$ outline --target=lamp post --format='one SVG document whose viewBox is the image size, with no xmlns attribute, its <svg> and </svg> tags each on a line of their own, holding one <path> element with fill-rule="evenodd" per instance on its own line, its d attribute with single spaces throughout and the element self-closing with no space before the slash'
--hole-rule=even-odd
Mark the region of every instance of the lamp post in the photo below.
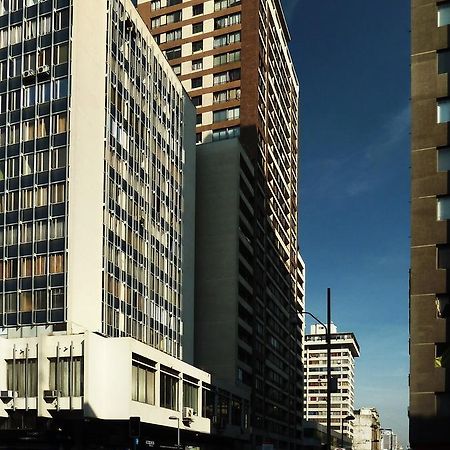
<svg viewBox="0 0 450 450">
<path fill-rule="evenodd" d="M 177 448 L 179 449 L 181 448 L 180 443 L 180 417 L 176 416 L 171 416 L 170 415 L 169 420 L 177 420 Z"/>
<path fill-rule="evenodd" d="M 331 379 L 332 381 L 331 372 L 331 289 L 327 287 L 327 325 L 326 325 L 314 315 L 312 313 L 305 311 L 301 312 L 305 315 L 308 315 L 316 321 L 325 328 L 326 334 L 327 365 L 327 432 L 327 450 L 331 450 Z"/>
<path fill-rule="evenodd" d="M 350 421 L 355 419 L 356 418 L 352 415 L 348 415 L 347 417 L 343 418 L 341 418 L 341 445 L 340 443 L 341 448 L 344 448 L 344 431 L 343 427 L 344 421 Z"/>
</svg>

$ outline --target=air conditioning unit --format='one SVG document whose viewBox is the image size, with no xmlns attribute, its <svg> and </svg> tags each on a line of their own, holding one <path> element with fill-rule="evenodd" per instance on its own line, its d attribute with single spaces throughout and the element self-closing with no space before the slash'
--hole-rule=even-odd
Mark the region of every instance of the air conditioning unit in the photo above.
<svg viewBox="0 0 450 450">
<path fill-rule="evenodd" d="M 43 394 L 43 398 L 46 399 L 54 399 L 58 397 L 58 391 L 56 390 L 44 390 Z"/>
<path fill-rule="evenodd" d="M 50 66 L 48 65 L 42 65 L 37 68 L 37 73 L 40 74 L 45 74 L 49 75 L 50 73 Z"/>
<path fill-rule="evenodd" d="M 34 77 L 35 75 L 35 70 L 31 69 L 29 69 L 24 71 L 23 70 L 22 76 L 23 78 L 27 78 Z"/>
<path fill-rule="evenodd" d="M 183 407 L 182 414 L 183 421 L 184 420 L 193 420 L 194 416 L 194 412 L 193 408 L 187 407 Z"/>
<path fill-rule="evenodd" d="M 5 399 L 9 400 L 10 399 L 17 397 L 17 393 L 16 391 L 8 390 L 3 390 L 1 391 L 0 392 L 0 399 L 4 400 Z"/>
</svg>

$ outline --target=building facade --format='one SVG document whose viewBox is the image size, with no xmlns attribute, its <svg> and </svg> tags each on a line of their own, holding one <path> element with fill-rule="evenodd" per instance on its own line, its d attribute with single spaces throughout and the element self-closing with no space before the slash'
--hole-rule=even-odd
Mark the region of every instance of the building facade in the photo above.
<svg viewBox="0 0 450 450">
<path fill-rule="evenodd" d="M 450 57 L 448 33 L 450 21 L 450 5 L 446 1 L 412 0 L 411 85 L 412 128 L 411 173 L 411 260 L 410 283 L 410 445 L 413 450 L 450 448 L 450 435 L 446 429 L 450 416 L 450 394 L 448 378 L 450 349 L 449 332 L 449 283 L 450 253 L 448 227 L 450 218 L 448 176 L 450 167 L 449 150 L 450 93 L 448 85 L 448 73 L 450 69 Z"/>
<path fill-rule="evenodd" d="M 339 431 L 343 430 L 344 434 L 352 440 L 354 430 L 353 421 L 345 420 L 348 416 L 352 416 L 354 411 L 355 363 L 355 358 L 360 356 L 359 345 L 353 333 L 338 333 L 336 325 L 332 324 L 331 329 L 331 353 L 332 377 L 337 379 L 337 392 L 332 393 L 331 406 L 331 424 L 333 429 Z M 305 416 L 306 420 L 316 421 L 326 426 L 327 416 L 327 358 L 325 326 L 320 325 L 311 325 L 311 334 L 306 335 L 304 360 L 305 368 Z"/>
<path fill-rule="evenodd" d="M 176 429 L 179 425 L 187 438 L 195 433 L 206 434 L 211 430 L 204 399 L 211 390 L 209 374 L 182 361 L 193 360 L 194 239 L 195 165 L 195 108 L 130 0 L 20 0 L 0 2 L 0 322 L 0 428 L 6 433 L 0 440 L 7 443 L 9 430 L 62 430 L 65 437 L 83 448 L 92 440 L 108 447 L 129 445 L 128 421 L 131 416 L 141 417 L 143 434 L 151 441 L 156 435 L 170 444 L 176 443 Z M 105 433 L 92 433 L 90 427 L 105 426 Z M 120 438 L 114 432 L 125 426 Z M 183 327 L 184 316 L 192 322 Z"/>
<path fill-rule="evenodd" d="M 375 408 L 363 408 L 354 411 L 355 420 L 353 422 L 353 426 L 354 430 L 353 435 L 353 450 L 381 450 L 381 431 L 379 414 Z"/>
<path fill-rule="evenodd" d="M 297 195 L 298 145 L 298 83 L 288 47 L 290 38 L 280 0 L 233 0 L 179 1 L 164 0 L 160 1 L 139 1 L 138 9 L 197 107 L 197 150 L 197 242 L 196 265 L 195 364 L 208 372 L 224 386 L 248 396 L 251 403 L 251 447 L 257 449 L 272 445 L 277 449 L 300 448 L 302 420 L 302 350 L 303 326 L 300 314 L 304 304 L 304 265 L 298 251 Z"/>
</svg>

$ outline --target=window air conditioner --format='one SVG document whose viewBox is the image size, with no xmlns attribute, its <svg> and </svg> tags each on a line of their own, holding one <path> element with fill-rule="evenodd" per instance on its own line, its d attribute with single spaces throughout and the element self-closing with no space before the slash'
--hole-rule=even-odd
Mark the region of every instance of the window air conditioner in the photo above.
<svg viewBox="0 0 450 450">
<path fill-rule="evenodd" d="M 50 66 L 48 65 L 42 65 L 37 68 L 37 73 L 40 74 L 50 74 Z"/>
<path fill-rule="evenodd" d="M 43 394 L 43 398 L 46 399 L 54 399 L 58 397 L 58 391 L 54 390 L 44 390 Z"/>
<path fill-rule="evenodd" d="M 29 78 L 35 76 L 35 70 L 31 69 L 30 69 L 23 71 L 22 76 L 24 78 Z"/>
<path fill-rule="evenodd" d="M 17 397 L 17 393 L 16 391 L 8 390 L 4 390 L 0 391 L 0 399 L 11 399 Z"/>
<path fill-rule="evenodd" d="M 183 407 L 182 414 L 183 421 L 184 420 L 192 420 L 194 416 L 194 412 L 193 408 L 187 407 Z"/>
</svg>

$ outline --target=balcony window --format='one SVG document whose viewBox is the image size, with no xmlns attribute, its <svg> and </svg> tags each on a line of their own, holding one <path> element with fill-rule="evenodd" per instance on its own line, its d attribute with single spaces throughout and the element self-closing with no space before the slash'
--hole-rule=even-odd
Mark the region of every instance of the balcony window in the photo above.
<svg viewBox="0 0 450 450">
<path fill-rule="evenodd" d="M 446 123 L 450 121 L 450 99 L 446 98 L 444 99 L 438 100 L 437 105 L 437 122 L 440 123 Z"/>
<path fill-rule="evenodd" d="M 443 196 L 437 198 L 437 220 L 449 220 L 450 218 L 450 196 Z"/>
<path fill-rule="evenodd" d="M 446 3 L 444 4 L 438 5 L 438 26 L 445 26 L 450 24 L 450 3 Z"/>
</svg>

